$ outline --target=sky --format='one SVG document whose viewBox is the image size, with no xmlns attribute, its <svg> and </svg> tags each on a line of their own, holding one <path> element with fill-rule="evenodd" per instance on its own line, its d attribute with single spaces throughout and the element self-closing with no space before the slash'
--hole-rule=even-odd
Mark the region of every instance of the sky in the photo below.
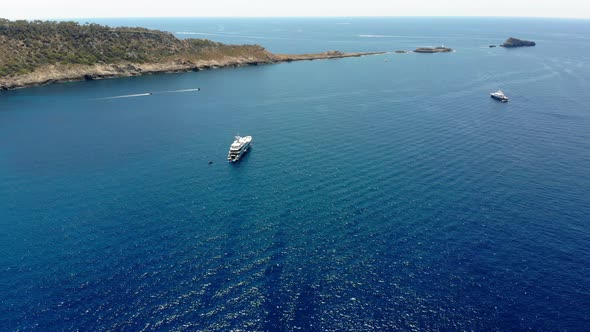
<svg viewBox="0 0 590 332">
<path fill-rule="evenodd" d="M 6 2 L 0 6 L 0 17 L 11 19 L 54 19 L 77 18 L 132 17 L 318 17 L 332 16 L 337 17 L 372 16 L 511 16 L 536 17 L 590 18 L 590 0 L 424 0 L 294 0 L 288 1 L 272 0 L 102 0 L 19 0 Z"/>
</svg>

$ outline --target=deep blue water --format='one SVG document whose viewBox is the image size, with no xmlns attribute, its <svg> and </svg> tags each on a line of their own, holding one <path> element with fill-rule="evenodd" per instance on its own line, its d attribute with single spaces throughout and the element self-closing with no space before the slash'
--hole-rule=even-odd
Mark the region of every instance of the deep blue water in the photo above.
<svg viewBox="0 0 590 332">
<path fill-rule="evenodd" d="M 590 21 L 523 19 L 353 19 L 337 19 L 181 19 L 91 20 L 102 24 L 147 26 L 177 33 L 179 37 L 203 37 L 230 43 L 261 43 L 273 52 L 358 51 L 388 51 L 443 44 L 458 50 L 449 54 L 396 54 L 326 61 L 315 61 L 53 85 L 0 93 L 0 331 L 98 330 L 244 330 L 248 331 L 493 330 L 589 330 L 590 322 Z M 243 161 L 233 166 L 224 162 L 235 133 L 254 136 L 255 145 Z M 517 49 L 486 48 L 511 36 L 535 40 L 538 47 Z M 202 91 L 112 99 L 100 98 L 197 87 Z M 495 103 L 487 94 L 501 87 L 512 100 L 507 104 Z"/>
</svg>

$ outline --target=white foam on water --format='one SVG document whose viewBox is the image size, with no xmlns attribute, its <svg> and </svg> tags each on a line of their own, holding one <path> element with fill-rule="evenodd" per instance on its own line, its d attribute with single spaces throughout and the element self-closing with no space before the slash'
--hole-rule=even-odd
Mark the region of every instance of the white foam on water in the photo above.
<svg viewBox="0 0 590 332">
<path fill-rule="evenodd" d="M 128 95 L 116 96 L 101 98 L 95 99 L 98 100 L 117 99 L 121 98 L 125 98 L 142 97 L 152 95 L 149 93 L 141 93 L 139 94 L 132 94 Z"/>
<path fill-rule="evenodd" d="M 189 88 L 191 89 L 186 89 L 172 90 L 166 91 L 148 92 L 144 93 L 134 94 L 125 95 L 108 97 L 93 99 L 94 100 L 103 100 L 116 99 L 127 98 L 142 97 L 149 96 L 154 94 L 175 93 L 192 92 L 196 91 L 200 91 L 200 88 Z"/>
<path fill-rule="evenodd" d="M 153 92 L 153 94 L 170 93 L 176 93 L 189 92 L 198 91 L 201 89 L 199 88 L 190 88 L 192 89 L 187 89 L 173 90 L 167 91 Z"/>
</svg>

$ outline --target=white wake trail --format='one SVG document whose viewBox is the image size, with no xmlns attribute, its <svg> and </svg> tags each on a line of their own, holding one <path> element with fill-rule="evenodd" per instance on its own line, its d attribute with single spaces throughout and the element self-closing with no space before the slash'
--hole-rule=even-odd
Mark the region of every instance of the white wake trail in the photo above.
<svg viewBox="0 0 590 332">
<path fill-rule="evenodd" d="M 104 100 L 113 99 L 126 98 L 141 97 L 145 96 L 149 96 L 152 94 L 150 93 L 142 93 L 138 94 L 134 94 L 118 96 L 109 97 L 94 99 L 97 100 Z"/>
<path fill-rule="evenodd" d="M 166 91 L 154 92 L 154 94 L 167 93 L 178 93 L 185 92 L 200 91 L 200 88 L 191 88 L 193 89 L 188 89 L 174 90 Z"/>
<path fill-rule="evenodd" d="M 165 91 L 149 92 L 145 93 L 133 94 L 118 96 L 107 97 L 94 99 L 92 100 L 108 100 L 113 99 L 128 98 L 141 97 L 150 96 L 156 94 L 173 93 L 192 92 L 196 91 L 200 91 L 200 88 L 193 88 L 189 89 L 185 89 L 175 90 Z"/>
</svg>

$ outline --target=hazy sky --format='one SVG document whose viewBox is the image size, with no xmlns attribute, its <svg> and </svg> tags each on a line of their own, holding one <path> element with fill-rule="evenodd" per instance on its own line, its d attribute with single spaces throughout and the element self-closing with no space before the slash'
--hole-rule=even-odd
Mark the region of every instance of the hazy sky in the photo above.
<svg viewBox="0 0 590 332">
<path fill-rule="evenodd" d="M 8 0 L 0 6 L 0 17 L 12 19 L 63 18 L 118 17 L 157 17 L 246 16 L 516 16 L 590 18 L 590 0 L 425 0 L 294 0 L 288 1 L 272 0 L 117 0 Z"/>
</svg>

